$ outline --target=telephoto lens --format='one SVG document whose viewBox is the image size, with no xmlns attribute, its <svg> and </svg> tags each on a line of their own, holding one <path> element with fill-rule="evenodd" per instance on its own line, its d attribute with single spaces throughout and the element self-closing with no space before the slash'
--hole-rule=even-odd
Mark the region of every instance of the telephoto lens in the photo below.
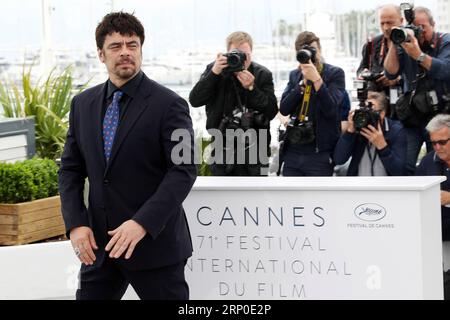
<svg viewBox="0 0 450 320">
<path fill-rule="evenodd" d="M 407 29 L 400 27 L 396 27 L 398 28 L 393 28 L 391 32 L 391 39 L 394 44 L 399 45 L 405 42 L 409 42 L 410 40 L 410 36 L 407 31 Z"/>
<path fill-rule="evenodd" d="M 298 52 L 296 57 L 298 62 L 302 64 L 306 64 L 310 61 L 313 63 L 317 62 L 316 61 L 316 57 L 317 51 L 314 47 L 306 45 L 304 45 Z"/>
</svg>

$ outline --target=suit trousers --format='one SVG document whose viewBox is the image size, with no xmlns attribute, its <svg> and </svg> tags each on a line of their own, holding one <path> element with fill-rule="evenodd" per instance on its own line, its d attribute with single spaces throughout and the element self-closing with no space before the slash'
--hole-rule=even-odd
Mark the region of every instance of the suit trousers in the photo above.
<svg viewBox="0 0 450 320">
<path fill-rule="evenodd" d="M 79 284 L 76 296 L 76 300 L 120 300 L 125 293 L 130 283 L 141 300 L 189 300 L 189 288 L 184 276 L 184 269 L 187 261 L 183 261 L 177 264 L 149 270 L 129 270 L 120 265 L 117 261 L 107 257 L 100 267 L 95 267 L 82 265 L 79 275 Z"/>
<path fill-rule="evenodd" d="M 332 176 L 333 174 L 334 165 L 329 152 L 325 152 L 306 154 L 299 154 L 292 152 L 287 151 L 284 156 L 283 176 L 292 176 L 321 177 Z"/>
</svg>

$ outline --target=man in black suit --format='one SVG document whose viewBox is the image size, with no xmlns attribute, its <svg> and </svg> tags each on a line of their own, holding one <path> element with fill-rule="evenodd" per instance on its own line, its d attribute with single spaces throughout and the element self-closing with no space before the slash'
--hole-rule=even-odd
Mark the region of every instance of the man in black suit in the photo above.
<svg viewBox="0 0 450 320">
<path fill-rule="evenodd" d="M 74 97 L 72 101 L 68 132 L 59 175 L 59 183 L 64 221 L 74 250 L 82 263 L 77 299 L 120 299 L 130 283 L 141 299 L 189 299 L 189 289 L 184 277 L 185 262 L 192 253 L 192 245 L 187 222 L 182 203 L 190 191 L 197 174 L 194 158 L 192 124 L 187 103 L 175 93 L 151 80 L 140 70 L 142 58 L 142 45 L 144 41 L 144 28 L 137 18 L 130 14 L 119 12 L 106 15 L 95 30 L 99 58 L 107 67 L 109 79 L 106 83 L 93 87 Z M 181 163 L 172 158 L 172 149 L 183 142 L 183 159 L 189 158 L 193 161 Z M 89 207 L 85 207 L 83 199 L 85 177 L 89 180 Z M 188 138 L 181 141 L 173 141 L 172 132 L 182 130 Z"/>
<path fill-rule="evenodd" d="M 267 176 L 270 153 L 270 121 L 278 114 L 277 100 L 275 94 L 272 74 L 268 69 L 252 60 L 253 40 L 247 32 L 237 31 L 230 34 L 226 40 L 228 54 L 218 53 L 215 62 L 208 65 L 201 78 L 191 91 L 189 98 L 192 107 L 197 108 L 205 105 L 206 115 L 206 128 L 213 138 L 213 145 L 217 145 L 212 154 L 211 172 L 216 176 Z"/>
</svg>

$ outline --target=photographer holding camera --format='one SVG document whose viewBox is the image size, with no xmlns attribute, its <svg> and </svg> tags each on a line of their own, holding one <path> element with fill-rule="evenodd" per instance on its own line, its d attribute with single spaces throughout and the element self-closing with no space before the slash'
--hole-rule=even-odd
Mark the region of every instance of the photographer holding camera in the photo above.
<svg viewBox="0 0 450 320">
<path fill-rule="evenodd" d="M 334 154 L 334 159 L 337 165 L 342 165 L 352 158 L 347 173 L 348 176 L 399 176 L 406 175 L 406 132 L 399 121 L 392 120 L 386 117 L 386 110 L 388 106 L 388 101 L 384 93 L 380 92 L 366 92 L 360 100 L 360 109 L 351 112 L 348 119 L 349 123 L 347 130 L 340 138 L 336 146 Z"/>
<path fill-rule="evenodd" d="M 284 161 L 283 176 L 332 176 L 334 165 L 332 159 L 332 154 L 340 134 L 341 106 L 345 93 L 345 75 L 343 69 L 321 62 L 321 54 L 320 39 L 312 32 L 305 31 L 299 34 L 296 40 L 295 45 L 299 67 L 290 73 L 289 82 L 282 96 L 280 107 L 281 115 L 290 115 L 290 121 L 287 127 L 283 148 L 280 158 L 280 165 Z"/>
<path fill-rule="evenodd" d="M 384 92 L 389 99 L 391 106 L 394 106 L 401 91 L 400 82 L 402 77 L 398 76 L 396 79 L 390 80 L 384 74 L 384 66 L 383 66 L 388 50 L 392 28 L 401 26 L 403 22 L 401 11 L 399 6 L 390 4 L 381 7 L 378 11 L 381 34 L 373 38 L 369 38 L 368 42 L 363 46 L 361 63 L 357 71 L 358 78 L 369 82 L 369 90 L 373 91 Z"/>
<path fill-rule="evenodd" d="M 408 24 L 407 26 L 393 29 L 391 33 L 391 41 L 386 59 L 384 64 L 386 77 L 394 79 L 401 74 L 404 82 L 403 94 L 399 99 L 395 107 L 396 114 L 408 131 L 407 143 L 407 166 L 409 175 L 415 173 L 417 159 L 423 142 L 427 142 L 427 150 L 431 151 L 431 147 L 425 127 L 429 120 L 437 114 L 449 112 L 449 97 L 447 91 L 447 87 L 450 80 L 450 35 L 434 32 L 435 22 L 429 9 L 422 7 L 415 8 L 405 2 L 401 6 Z"/>
<path fill-rule="evenodd" d="M 446 115 L 440 114 L 435 117 L 428 123 L 426 128 L 430 135 L 432 144 L 434 150 L 426 155 L 422 160 L 416 171 L 416 176 L 446 176 L 447 180 L 441 183 L 441 194 L 442 234 L 443 241 L 450 241 L 450 115 Z"/>
<path fill-rule="evenodd" d="M 236 156 L 238 152 L 233 148 L 224 150 L 224 159 L 210 166 L 212 173 L 216 176 L 251 176 L 268 175 L 262 172 L 268 165 L 268 159 L 270 155 L 270 121 L 278 114 L 277 100 L 274 93 L 274 87 L 272 73 L 266 68 L 252 61 L 251 57 L 253 44 L 251 36 L 244 32 L 234 32 L 228 36 L 226 41 L 228 53 L 218 53 L 215 62 L 208 65 L 199 82 L 195 85 L 190 94 L 189 101 L 193 107 L 200 107 L 206 104 L 206 111 L 207 119 L 206 128 L 220 130 L 225 149 L 228 141 L 241 138 L 245 140 L 245 132 L 255 130 L 257 142 L 250 142 L 255 148 L 246 147 L 246 156 L 245 163 L 238 163 Z M 249 152 L 258 152 L 257 160 L 254 164 L 249 159 Z M 261 155 L 258 148 L 263 144 L 267 144 L 267 155 Z M 261 132 L 267 133 L 261 136 Z"/>
<path fill-rule="evenodd" d="M 444 283 L 444 300 L 450 300 L 450 266 L 449 264 L 450 258 L 448 253 L 450 248 L 450 115 L 444 114 L 440 114 L 435 117 L 427 124 L 426 129 L 430 136 L 430 140 L 433 147 L 434 151 L 427 154 L 422 160 L 416 171 L 416 176 L 445 176 L 446 180 L 440 183 L 440 188 L 441 192 L 440 196 L 441 214 L 441 229 L 443 252 L 443 261 L 444 273 L 443 277 Z"/>
</svg>

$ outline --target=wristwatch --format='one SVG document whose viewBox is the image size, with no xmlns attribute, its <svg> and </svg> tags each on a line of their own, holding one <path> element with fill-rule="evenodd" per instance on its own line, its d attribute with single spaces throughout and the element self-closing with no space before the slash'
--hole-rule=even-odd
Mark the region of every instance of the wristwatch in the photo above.
<svg viewBox="0 0 450 320">
<path fill-rule="evenodd" d="M 424 61 L 427 55 L 426 54 L 422 52 L 416 60 L 418 64 L 422 64 Z"/>
<path fill-rule="evenodd" d="M 249 91 L 253 91 L 254 90 L 254 86 L 252 85 L 250 85 L 248 89 Z"/>
</svg>

